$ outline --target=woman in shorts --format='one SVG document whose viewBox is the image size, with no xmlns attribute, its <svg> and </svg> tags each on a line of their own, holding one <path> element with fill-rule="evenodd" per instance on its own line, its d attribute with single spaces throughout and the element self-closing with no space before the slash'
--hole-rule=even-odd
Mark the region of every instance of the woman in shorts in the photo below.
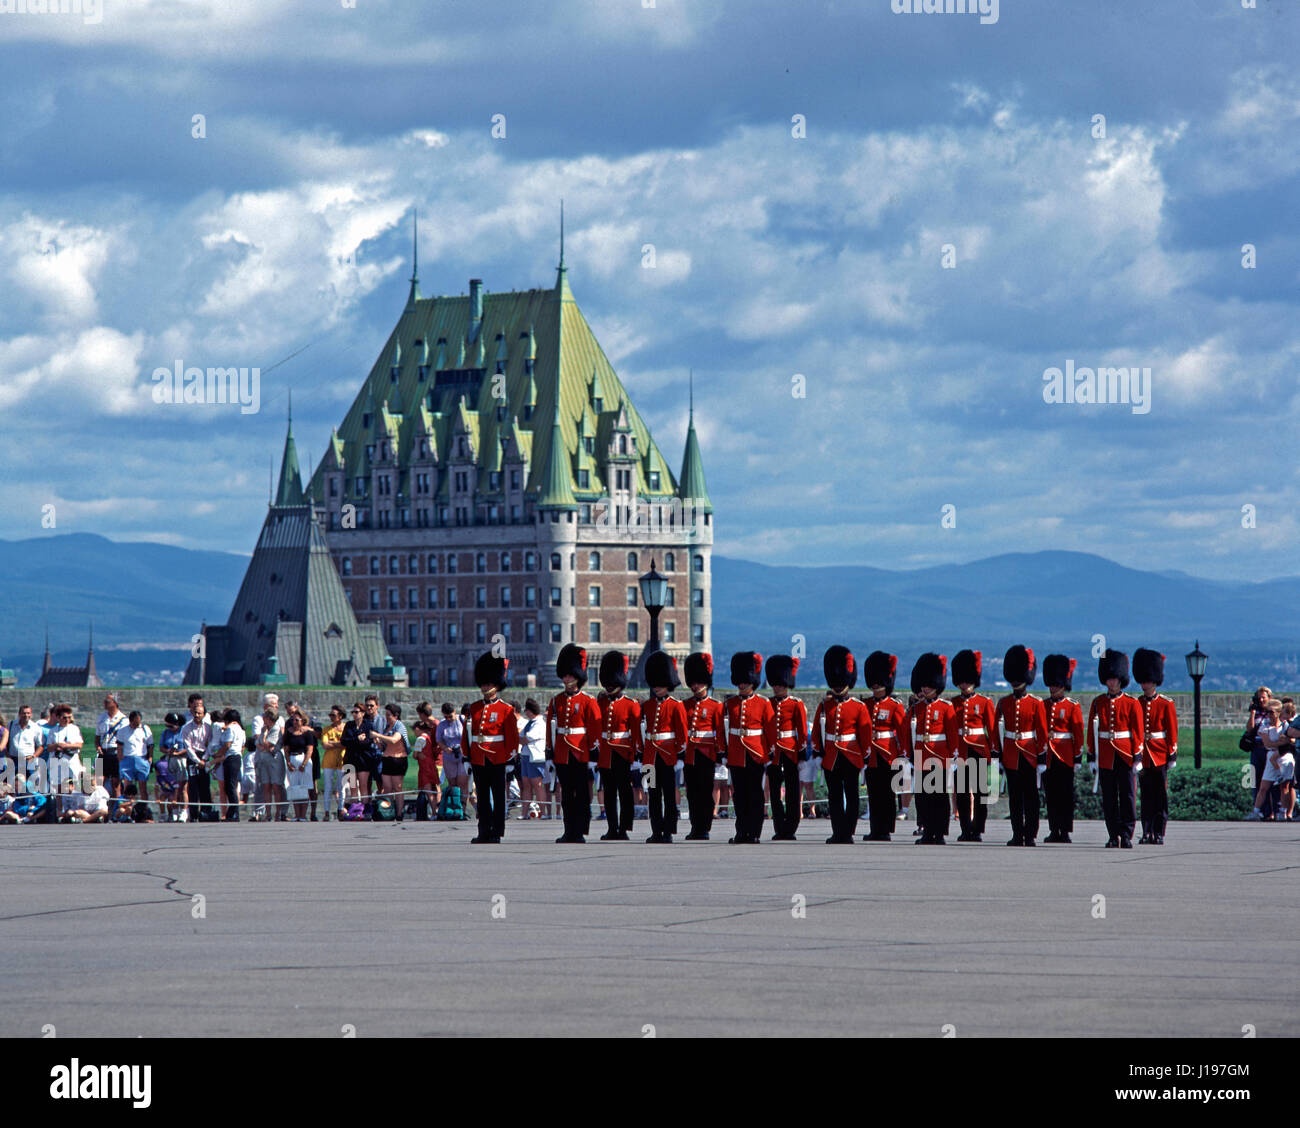
<svg viewBox="0 0 1300 1128">
<path fill-rule="evenodd" d="M 524 722 L 520 728 L 520 745 L 519 756 L 521 768 L 520 779 L 521 818 L 539 817 L 547 801 L 545 781 L 545 760 L 546 728 L 540 705 L 532 698 L 526 701 L 524 709 Z"/>
<path fill-rule="evenodd" d="M 355 703 L 350 709 L 350 718 L 345 724 L 342 735 L 344 775 L 344 806 L 353 801 L 363 801 L 369 794 L 369 785 L 371 769 L 370 739 L 364 733 L 364 709 L 361 703 Z M 349 791 L 349 784 L 354 784 L 353 790 Z"/>
<path fill-rule="evenodd" d="M 164 804 L 164 817 L 169 821 L 187 821 L 188 791 L 188 766 L 185 748 L 180 735 L 184 719 L 179 713 L 169 712 L 164 718 L 165 727 L 159 741 L 160 757 L 158 776 L 161 786 L 165 776 L 170 783 L 163 798 L 169 801 Z"/>
<path fill-rule="evenodd" d="M 381 792 L 391 796 L 394 804 L 396 821 L 402 821 L 403 815 L 402 789 L 409 755 L 409 739 L 406 727 L 401 720 L 401 710 L 398 704 L 390 703 L 384 707 L 387 718 L 387 731 L 383 733 L 375 732 L 374 736 L 383 750 L 381 766 Z"/>
</svg>

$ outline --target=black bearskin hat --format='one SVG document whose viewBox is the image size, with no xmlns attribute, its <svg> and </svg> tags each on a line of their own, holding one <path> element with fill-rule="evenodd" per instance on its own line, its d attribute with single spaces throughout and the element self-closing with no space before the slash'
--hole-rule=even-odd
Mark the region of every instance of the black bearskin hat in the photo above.
<svg viewBox="0 0 1300 1128">
<path fill-rule="evenodd" d="M 951 678 L 954 686 L 958 686 L 968 683 L 978 688 L 981 684 L 982 662 L 982 652 L 968 649 L 959 651 L 952 659 L 951 666 Z"/>
<path fill-rule="evenodd" d="M 1011 685 L 1031 685 L 1035 679 L 1037 668 L 1036 660 L 1032 649 L 1017 644 L 1008 649 L 1004 657 L 1003 672 L 1005 680 Z"/>
<path fill-rule="evenodd" d="M 1043 668 L 1043 676 L 1044 684 L 1049 687 L 1060 686 L 1069 691 L 1072 687 L 1072 677 L 1077 665 L 1076 661 L 1061 654 L 1051 654 L 1044 659 Z"/>
<path fill-rule="evenodd" d="M 1133 678 L 1139 684 L 1150 682 L 1160 686 L 1163 682 L 1165 655 L 1153 650 L 1145 648 L 1138 648 L 1133 652 L 1132 662 Z"/>
<path fill-rule="evenodd" d="M 886 692 L 893 692 L 897 668 L 897 656 L 881 651 L 875 651 L 870 654 L 865 661 L 863 668 L 863 674 L 864 684 L 870 687 L 878 685 L 886 686 Z"/>
<path fill-rule="evenodd" d="M 829 688 L 842 687 L 850 689 L 857 685 L 857 665 L 853 654 L 848 648 L 840 645 L 834 645 L 826 650 L 823 661 L 824 675 Z"/>
<path fill-rule="evenodd" d="M 666 651 L 654 651 L 647 657 L 645 669 L 645 680 L 648 687 L 662 687 L 671 690 L 678 688 L 681 684 L 675 660 Z"/>
<path fill-rule="evenodd" d="M 611 692 L 616 689 L 626 689 L 629 665 L 627 656 L 621 652 L 616 650 L 608 652 L 602 657 L 599 668 L 599 682 L 604 689 Z"/>
<path fill-rule="evenodd" d="M 919 696 L 924 687 L 929 686 L 941 693 L 946 686 L 947 657 L 930 652 L 922 655 L 915 664 L 911 676 L 912 692 Z"/>
<path fill-rule="evenodd" d="M 795 688 L 797 671 L 799 666 L 799 659 L 786 655 L 774 655 L 768 658 L 765 669 L 767 682 L 770 687 L 783 686 L 789 689 Z"/>
<path fill-rule="evenodd" d="M 496 685 L 498 689 L 504 689 L 507 683 L 508 667 L 508 659 L 499 657 L 489 652 L 480 656 L 475 663 L 474 673 L 475 685 L 481 686 L 488 684 Z"/>
<path fill-rule="evenodd" d="M 713 683 L 713 660 L 711 654 L 703 652 L 696 652 L 688 655 L 685 661 L 684 667 L 685 683 L 689 686 L 703 683 L 712 689 Z"/>
<path fill-rule="evenodd" d="M 734 686 L 743 683 L 752 684 L 756 689 L 763 684 L 763 660 L 761 655 L 755 652 L 738 652 L 731 657 L 731 681 Z"/>
<path fill-rule="evenodd" d="M 1108 648 L 1099 660 L 1098 673 L 1099 682 L 1104 686 L 1109 678 L 1113 677 L 1118 678 L 1121 690 L 1129 685 L 1129 660 L 1127 655 L 1122 652 Z"/>
<path fill-rule="evenodd" d="M 586 650 L 571 643 L 565 645 L 559 653 L 556 663 L 556 677 L 562 679 L 567 675 L 576 677 L 580 686 L 585 685 L 587 680 L 587 655 Z"/>
</svg>

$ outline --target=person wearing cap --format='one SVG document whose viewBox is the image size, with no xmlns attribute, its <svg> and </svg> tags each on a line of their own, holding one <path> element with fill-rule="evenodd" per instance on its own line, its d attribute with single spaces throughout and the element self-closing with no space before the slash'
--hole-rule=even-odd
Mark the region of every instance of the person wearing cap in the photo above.
<svg viewBox="0 0 1300 1128">
<path fill-rule="evenodd" d="M 826 839 L 826 844 L 853 844 L 860 810 L 859 781 L 872 740 L 872 725 L 869 706 L 849 694 L 857 679 L 856 659 L 847 647 L 835 644 L 825 652 L 823 661 L 824 675 L 830 691 L 817 706 L 812 723 L 811 741 L 814 747 L 822 757 L 832 835 Z"/>
<path fill-rule="evenodd" d="M 727 757 L 736 815 L 735 835 L 728 841 L 733 844 L 756 844 L 760 842 L 765 815 L 763 792 L 763 776 L 776 740 L 775 714 L 770 702 L 756 693 L 763 681 L 763 658 L 757 652 L 739 652 L 731 658 L 731 680 L 737 691 L 723 702 L 723 711 Z"/>
<path fill-rule="evenodd" d="M 1048 723 L 1048 756 L 1043 780 L 1049 830 L 1045 843 L 1071 843 L 1074 814 L 1074 774 L 1084 752 L 1084 729 L 1081 706 L 1066 695 L 1071 688 L 1077 661 L 1061 654 L 1050 654 L 1043 661 L 1043 678 L 1050 695 L 1045 705 Z"/>
<path fill-rule="evenodd" d="M 911 675 L 911 687 L 916 700 L 908 711 L 904 735 L 905 749 L 914 764 L 913 783 L 918 824 L 922 832 L 915 843 L 945 845 L 951 818 L 948 784 L 949 765 L 956 756 L 959 738 L 956 714 L 952 704 L 940 696 L 947 685 L 947 656 L 930 652 L 919 656 Z"/>
<path fill-rule="evenodd" d="M 868 800 L 869 832 L 863 836 L 863 841 L 890 841 L 896 827 L 897 807 L 895 797 L 899 789 L 894 777 L 900 775 L 905 762 L 902 733 L 907 723 L 907 711 L 892 695 L 896 678 L 897 656 L 876 650 L 868 656 L 863 665 L 863 679 L 872 695 L 866 702 L 871 719 L 871 742 L 865 762 L 865 778 Z"/>
<path fill-rule="evenodd" d="M 590 830 L 591 812 L 588 764 L 598 754 L 597 745 L 601 730 L 601 710 L 595 699 L 581 690 L 587 680 L 587 652 L 570 642 L 562 648 L 556 661 L 556 674 L 564 686 L 563 691 L 552 697 L 547 709 L 547 759 L 554 762 L 560 785 L 564 832 L 556 842 L 582 844 Z"/>
<path fill-rule="evenodd" d="M 691 828 L 686 840 L 708 840 L 713 820 L 714 803 L 713 798 L 715 771 L 719 765 L 725 763 L 723 704 L 711 695 L 714 665 L 711 653 L 696 652 L 688 655 L 684 665 L 685 682 L 693 695 L 684 705 L 687 717 L 687 739 L 685 744 L 683 778 L 687 794 L 688 812 Z"/>
<path fill-rule="evenodd" d="M 477 795 L 478 834 L 471 840 L 471 844 L 499 844 L 504 834 L 506 822 L 506 765 L 512 761 L 519 747 L 517 719 L 514 708 L 499 697 L 508 679 L 508 659 L 489 652 L 477 658 L 473 675 L 483 698 L 469 705 L 467 721 L 463 728 L 462 745 L 464 757 L 470 762 Z"/>
<path fill-rule="evenodd" d="M 1048 737 L 1046 713 L 1042 700 L 1026 693 L 1036 675 L 1036 660 L 1032 649 L 1015 644 L 1004 655 L 1003 676 L 1012 688 L 1012 693 L 1000 699 L 996 712 L 995 744 L 1007 781 L 1012 837 L 1007 846 L 1035 846 L 1039 825 L 1038 767 L 1046 761 Z"/>
<path fill-rule="evenodd" d="M 774 828 L 773 841 L 795 841 L 801 814 L 799 767 L 808 743 L 808 720 L 805 703 L 790 692 L 795 686 L 799 660 L 788 655 L 774 655 L 768 658 L 765 670 L 768 684 L 772 691 L 771 703 L 774 712 L 776 736 L 771 764 L 767 768 L 768 790 Z"/>
<path fill-rule="evenodd" d="M 671 691 L 681 685 L 675 660 L 664 651 L 654 651 L 647 657 L 644 677 L 651 694 L 641 709 L 641 758 L 644 777 L 648 777 L 648 806 L 652 833 L 645 842 L 670 845 L 677 830 L 678 813 L 675 769 L 687 740 L 687 713 L 681 702 L 671 696 Z"/>
<path fill-rule="evenodd" d="M 1104 816 L 1108 833 L 1107 848 L 1131 848 L 1136 816 L 1134 761 L 1140 762 L 1144 735 L 1142 708 L 1134 697 L 1122 692 L 1129 682 L 1129 658 L 1122 652 L 1108 648 L 1099 660 L 1098 679 L 1107 691 L 1092 700 L 1088 721 L 1087 739 L 1098 769 Z"/>
<path fill-rule="evenodd" d="M 1143 692 L 1137 699 L 1142 711 L 1144 739 L 1142 746 L 1139 785 L 1141 796 L 1141 819 L 1143 830 L 1140 844 L 1163 845 L 1168 816 L 1167 771 L 1176 764 L 1178 730 L 1175 706 L 1171 698 L 1155 692 L 1163 682 L 1165 655 L 1147 648 L 1139 648 L 1134 651 L 1132 663 L 1134 676 Z"/>
<path fill-rule="evenodd" d="M 604 793 L 608 831 L 600 837 L 602 841 L 629 841 L 634 822 L 634 800 L 631 776 L 631 763 L 640 754 L 640 704 L 625 693 L 629 668 L 628 657 L 615 649 L 602 657 L 599 669 L 599 680 L 603 690 L 597 697 L 601 718 L 597 761 Z"/>
<path fill-rule="evenodd" d="M 982 667 L 982 651 L 966 649 L 954 655 L 951 666 L 952 680 L 960 692 L 951 699 L 957 717 L 958 743 L 956 756 L 955 799 L 960 830 L 958 842 L 981 842 L 987 819 L 988 795 L 988 767 L 991 760 L 995 725 L 994 706 L 989 697 L 973 692 L 981 685 Z"/>
</svg>

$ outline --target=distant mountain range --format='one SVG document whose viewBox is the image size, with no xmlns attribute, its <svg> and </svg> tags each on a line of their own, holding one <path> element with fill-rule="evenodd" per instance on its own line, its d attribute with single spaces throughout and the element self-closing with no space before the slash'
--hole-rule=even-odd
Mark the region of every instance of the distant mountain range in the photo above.
<svg viewBox="0 0 1300 1128">
<path fill-rule="evenodd" d="M 723 557 L 713 558 L 714 649 L 722 670 L 733 650 L 790 651 L 802 635 L 808 683 L 820 681 L 820 657 L 826 646 L 841 641 L 861 656 L 878 647 L 900 654 L 901 673 L 926 648 L 950 654 L 966 645 L 985 651 L 987 685 L 997 679 L 1000 656 L 1011 643 L 1022 642 L 1043 654 L 1054 648 L 1080 659 L 1079 686 L 1091 685 L 1093 637 L 1100 634 L 1120 650 L 1148 644 L 1168 654 L 1166 685 L 1172 689 L 1188 685 L 1182 656 L 1198 638 L 1211 659 L 1205 689 L 1238 689 L 1264 681 L 1287 686 L 1300 682 L 1296 659 L 1300 644 L 1281 628 L 1290 607 L 1300 605 L 1300 577 L 1257 582 L 1204 580 L 1178 572 L 1142 572 L 1087 553 L 1051 552 L 1006 554 L 970 563 L 897 571 L 861 566 L 770 566 Z M 31 684 L 39 670 L 47 622 L 56 665 L 83 662 L 89 622 L 94 624 L 98 668 L 118 681 L 141 680 L 183 666 L 189 639 L 203 621 L 224 623 L 247 565 L 248 556 L 139 542 L 115 542 L 93 534 L 79 533 L 0 543 L 0 569 L 9 612 L 0 626 L 0 664 L 18 670 L 21 684 Z"/>
</svg>

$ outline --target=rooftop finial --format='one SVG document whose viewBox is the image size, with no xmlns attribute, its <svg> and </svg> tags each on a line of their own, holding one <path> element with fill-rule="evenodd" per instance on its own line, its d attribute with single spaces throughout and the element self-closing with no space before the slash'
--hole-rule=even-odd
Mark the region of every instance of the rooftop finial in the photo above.
<svg viewBox="0 0 1300 1128">
<path fill-rule="evenodd" d="M 689 371 L 689 423 L 693 426 L 693 366 Z"/>
<path fill-rule="evenodd" d="M 566 270 L 564 256 L 564 202 L 562 197 L 560 204 L 560 249 L 559 270 L 562 271 Z"/>
<path fill-rule="evenodd" d="M 422 298 L 419 285 L 418 274 L 418 208 L 413 217 L 413 263 L 407 307 L 408 311 L 414 309 L 416 301 Z"/>
<path fill-rule="evenodd" d="M 288 393 L 288 397 L 287 420 L 289 429 L 291 430 L 292 424 L 292 390 L 290 386 Z"/>
</svg>

